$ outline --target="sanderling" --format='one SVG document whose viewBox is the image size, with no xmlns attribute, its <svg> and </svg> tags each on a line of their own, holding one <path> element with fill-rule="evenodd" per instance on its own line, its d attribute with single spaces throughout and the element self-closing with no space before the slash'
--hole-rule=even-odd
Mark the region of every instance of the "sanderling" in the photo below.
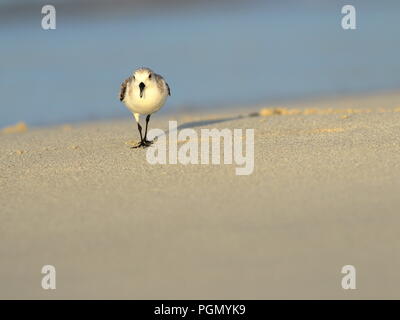
<svg viewBox="0 0 400 320">
<path fill-rule="evenodd" d="M 133 114 L 137 124 L 141 140 L 139 144 L 132 148 L 145 147 L 151 145 L 152 141 L 147 141 L 147 135 L 148 123 L 151 115 L 161 109 L 170 93 L 170 89 L 169 86 L 162 76 L 155 73 L 150 68 L 139 68 L 128 78 L 121 84 L 120 95 L 120 99 Z M 142 134 L 142 128 L 139 121 L 141 115 L 147 115 L 146 120 L 146 125 L 144 138 Z"/>
</svg>

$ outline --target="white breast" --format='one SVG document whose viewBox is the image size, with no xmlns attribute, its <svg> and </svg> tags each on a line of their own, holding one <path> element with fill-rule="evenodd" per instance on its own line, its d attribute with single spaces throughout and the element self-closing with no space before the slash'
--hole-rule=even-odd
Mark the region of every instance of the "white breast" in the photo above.
<svg viewBox="0 0 400 320">
<path fill-rule="evenodd" d="M 131 86 L 129 85 L 127 89 L 127 94 L 124 101 L 128 109 L 135 113 L 138 113 L 144 115 L 151 114 L 159 110 L 164 104 L 166 100 L 168 94 L 167 90 L 160 91 L 157 86 L 146 87 L 143 93 L 143 97 L 140 99 L 140 91 L 138 87 L 133 85 Z"/>
</svg>

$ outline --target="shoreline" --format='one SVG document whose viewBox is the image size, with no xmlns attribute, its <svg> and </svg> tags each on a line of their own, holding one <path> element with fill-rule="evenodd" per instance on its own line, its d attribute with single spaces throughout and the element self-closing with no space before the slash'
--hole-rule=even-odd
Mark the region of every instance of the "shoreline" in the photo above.
<svg viewBox="0 0 400 320">
<path fill-rule="evenodd" d="M 165 119 L 166 118 L 182 117 L 186 118 L 195 117 L 222 116 L 228 116 L 232 114 L 245 115 L 249 115 L 257 113 L 264 109 L 287 108 L 292 109 L 296 108 L 305 109 L 311 105 L 315 107 L 324 109 L 330 107 L 332 103 L 351 108 L 354 107 L 354 101 L 357 101 L 363 105 L 363 108 L 373 108 L 377 109 L 376 102 L 382 99 L 393 99 L 396 101 L 400 93 L 400 89 L 392 90 L 381 90 L 370 92 L 341 95 L 343 94 L 333 95 L 318 95 L 310 97 L 300 98 L 278 99 L 273 99 L 267 103 L 255 103 L 249 106 L 242 104 L 233 105 L 222 104 L 215 107 L 207 107 L 185 108 L 177 107 L 169 110 L 168 107 L 155 114 L 154 117 Z M 119 121 L 125 121 L 131 118 L 129 111 L 126 111 L 126 116 L 112 116 L 92 119 L 88 118 L 79 120 L 69 120 L 59 121 L 55 123 L 37 124 L 31 124 L 23 119 L 19 121 L 0 127 L 0 137 L 4 129 L 11 128 L 20 124 L 24 124 L 29 130 L 33 129 L 56 128 L 62 126 L 82 126 L 97 123 L 103 123 Z M 389 104 L 389 108 L 399 106 L 397 102 Z"/>
</svg>

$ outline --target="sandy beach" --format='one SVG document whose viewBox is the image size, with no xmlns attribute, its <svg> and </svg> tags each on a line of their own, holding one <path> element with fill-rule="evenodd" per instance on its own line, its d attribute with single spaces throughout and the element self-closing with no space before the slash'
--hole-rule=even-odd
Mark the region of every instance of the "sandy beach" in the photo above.
<svg viewBox="0 0 400 320">
<path fill-rule="evenodd" d="M 399 216 L 400 200 L 400 91 L 366 96 L 325 99 L 241 109 L 224 109 L 224 113 L 200 114 L 154 115 L 150 127 L 167 130 L 169 120 L 176 120 L 182 128 L 255 129 L 254 173 L 247 176 L 235 176 L 235 165 L 151 165 L 146 160 L 146 150 L 129 148 L 130 141 L 137 139 L 137 130 L 132 118 L 39 128 L 28 128 L 20 124 L 16 130 L 9 129 L 0 133 L 0 298 L 47 299 L 69 298 L 152 299 L 323 299 L 400 298 Z M 41 267 L 46 264 L 55 265 L 57 272 L 57 289 L 45 291 L 41 286 Z M 341 267 L 350 264 L 357 269 L 357 290 L 341 289 Z"/>
</svg>

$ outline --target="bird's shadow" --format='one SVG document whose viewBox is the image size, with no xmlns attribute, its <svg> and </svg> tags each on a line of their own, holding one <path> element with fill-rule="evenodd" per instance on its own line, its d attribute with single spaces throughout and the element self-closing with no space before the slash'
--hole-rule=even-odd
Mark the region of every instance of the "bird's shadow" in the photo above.
<svg viewBox="0 0 400 320">
<path fill-rule="evenodd" d="M 217 119 L 203 120 L 193 121 L 184 123 L 180 125 L 175 129 L 178 130 L 189 128 L 194 128 L 211 125 L 214 124 L 221 123 L 229 121 L 241 119 L 258 116 L 258 114 L 254 113 L 250 114 L 244 115 L 239 115 L 232 117 L 226 117 Z M 165 131 L 164 135 L 168 135 L 171 131 L 169 129 Z M 157 136 L 159 137 L 163 135 L 164 134 Z"/>
</svg>

